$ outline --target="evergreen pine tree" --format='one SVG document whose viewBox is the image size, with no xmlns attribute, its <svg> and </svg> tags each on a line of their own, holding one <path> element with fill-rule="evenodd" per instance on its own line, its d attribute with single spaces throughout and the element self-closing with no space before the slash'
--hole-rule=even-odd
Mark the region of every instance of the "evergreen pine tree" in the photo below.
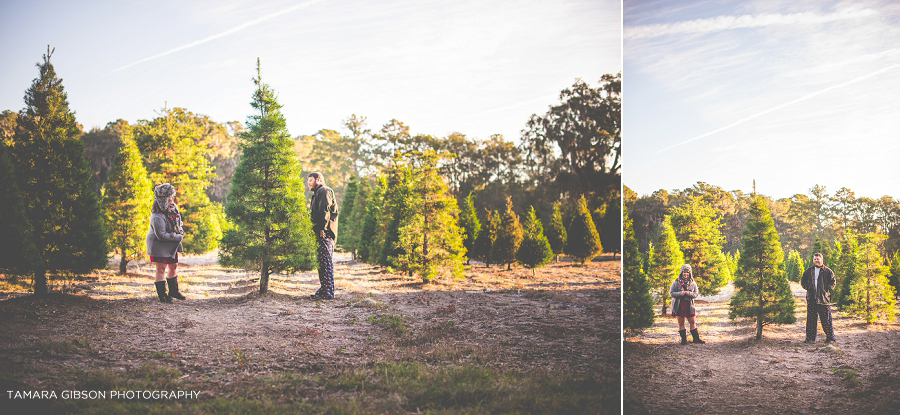
<svg viewBox="0 0 900 415">
<path fill-rule="evenodd" d="M 208 158 L 211 151 L 204 139 L 204 129 L 181 108 L 165 109 L 160 116 L 150 121 L 140 120 L 133 128 L 135 141 L 142 156 L 152 184 L 171 183 L 177 191 L 176 202 L 183 219 L 184 231 L 183 247 L 187 253 L 203 253 L 217 248 L 223 233 L 218 217 L 219 205 L 213 204 L 206 192 L 216 175 Z"/>
<path fill-rule="evenodd" d="M 579 260 L 583 265 L 602 252 L 603 248 L 593 220 L 587 207 L 587 202 L 583 194 L 578 201 L 576 207 L 576 211 L 567 233 L 566 253 L 573 256 Z"/>
<path fill-rule="evenodd" d="M 796 319 L 794 312 L 795 302 L 787 279 L 782 270 L 782 264 L 784 257 L 772 216 L 764 199 L 758 195 L 751 204 L 742 237 L 743 250 L 734 283 L 736 291 L 730 303 L 729 317 L 733 319 L 739 317 L 751 317 L 756 319 L 756 339 L 761 340 L 763 326 L 773 323 L 778 324 L 794 323 Z"/>
<path fill-rule="evenodd" d="M 25 204 L 25 214 L 32 228 L 33 243 L 36 250 L 36 260 L 34 264 L 34 293 L 41 296 L 47 293 L 47 276 L 58 271 L 65 271 L 78 274 L 106 266 L 108 253 L 103 222 L 103 215 L 97 195 L 90 188 L 91 171 L 84 155 L 84 148 L 78 137 L 81 132 L 67 101 L 67 94 L 50 61 L 52 51 L 48 48 L 48 53 L 43 56 L 43 63 L 37 65 L 40 73 L 26 92 L 25 107 L 19 112 L 13 144 L 13 163 L 16 168 L 17 184 Z"/>
<path fill-rule="evenodd" d="M 483 226 L 476 239 L 474 246 L 474 251 L 472 254 L 474 258 L 484 262 L 486 266 L 490 266 L 493 262 L 492 254 L 493 246 L 496 240 L 498 229 L 500 225 L 499 222 L 500 217 L 497 211 L 486 210 L 486 215 L 483 222 Z"/>
<path fill-rule="evenodd" d="M 500 219 L 500 225 L 497 231 L 497 236 L 492 247 L 491 258 L 499 264 L 507 264 L 509 271 L 511 268 L 511 264 L 516 261 L 516 255 L 524 237 L 524 231 L 519 221 L 518 216 L 514 212 L 511 197 L 507 196 L 506 209 Z"/>
<path fill-rule="evenodd" d="M 641 255 L 638 249 L 638 244 L 634 234 L 632 220 L 628 218 L 627 212 L 623 212 L 623 238 L 624 242 L 622 259 L 623 263 L 622 282 L 623 297 L 622 301 L 623 313 L 622 320 L 624 329 L 638 329 L 650 327 L 654 322 L 653 301 L 650 292 L 650 286 L 643 271 L 641 262 Z"/>
<path fill-rule="evenodd" d="M 799 252 L 795 250 L 791 250 L 785 263 L 785 272 L 789 281 L 800 282 L 801 276 L 805 270 L 802 258 Z"/>
<path fill-rule="evenodd" d="M 566 245 L 567 239 L 566 227 L 564 225 L 563 219 L 560 208 L 561 202 L 558 201 L 553 204 L 552 212 L 547 223 L 544 224 L 547 237 L 557 261 L 558 262 L 559 255 L 563 254 Z"/>
<path fill-rule="evenodd" d="M 832 264 L 828 257 L 825 257 L 825 265 L 834 270 L 837 283 L 831 297 L 832 302 L 842 309 L 853 306 L 854 297 L 845 294 L 849 292 L 851 283 L 864 275 L 864 266 L 862 262 L 861 249 L 859 242 L 859 236 L 851 230 L 847 230 L 841 235 L 842 241 L 841 245 L 842 249 L 841 261 L 836 265 L 837 269 L 831 268 L 836 264 Z"/>
<path fill-rule="evenodd" d="M 153 187 L 142 163 L 140 154 L 129 128 L 120 139 L 121 143 L 108 175 L 103 201 L 103 205 L 106 215 L 107 236 L 110 247 L 118 251 L 120 256 L 119 273 L 125 276 L 127 269 L 127 263 L 131 260 L 137 259 L 144 253 L 147 230 L 147 218 L 149 208 L 153 202 Z"/>
<path fill-rule="evenodd" d="M 342 228 L 342 232 L 345 246 L 349 249 L 354 259 L 359 259 L 360 242 L 360 238 L 366 215 L 371 191 L 371 186 L 367 180 L 363 179 L 359 183 L 354 200 L 354 206 L 348 220 L 346 220 L 346 227 Z"/>
<path fill-rule="evenodd" d="M 481 225 L 478 219 L 474 204 L 474 192 L 469 192 L 468 196 L 464 200 L 461 207 L 461 212 L 459 218 L 459 226 L 465 231 L 464 244 L 467 251 L 467 265 L 468 263 L 468 258 L 471 258 L 473 254 L 475 242 L 481 229 Z"/>
<path fill-rule="evenodd" d="M 553 259 L 553 252 L 548 240 L 544 234 L 543 227 L 535 212 L 533 205 L 529 210 L 525 219 L 524 230 L 524 238 L 517 253 L 517 261 L 531 269 L 534 277 L 536 268 L 546 265 Z"/>
<path fill-rule="evenodd" d="M 38 253 L 35 247 L 33 229 L 26 215 L 24 200 L 17 184 L 15 169 L 10 154 L 12 150 L 7 144 L 0 142 L 0 205 L 5 206 L 0 211 L 0 223 L 6 224 L 0 228 L 0 274 L 11 276 L 26 275 L 32 273 L 38 264 Z"/>
<path fill-rule="evenodd" d="M 349 230 L 349 224 L 355 205 L 355 201 L 358 190 L 358 185 L 356 175 L 351 175 L 348 183 L 346 186 L 343 199 L 340 205 L 341 209 L 338 219 L 338 229 L 343 230 Z M 352 247 L 349 243 L 348 239 L 345 234 L 343 234 L 339 244 L 344 251 L 352 252 Z"/>
<path fill-rule="evenodd" d="M 285 120 L 273 90 L 261 80 L 259 59 L 257 65 L 256 89 L 251 104 L 257 113 L 248 117 L 247 130 L 241 134 L 240 148 L 242 156 L 233 176 L 227 200 L 226 212 L 235 226 L 226 232 L 221 244 L 220 261 L 224 266 L 234 266 L 260 270 L 260 294 L 268 290 L 269 275 L 274 272 L 287 271 L 310 270 L 315 267 L 315 241 L 304 195 L 304 189 L 299 166 L 292 149 L 293 142 L 287 130 Z"/>
<path fill-rule="evenodd" d="M 667 215 L 663 218 L 654 252 L 653 259 L 650 271 L 647 275 L 647 279 L 650 285 L 656 293 L 662 300 L 662 308 L 661 315 L 666 315 L 668 299 L 670 298 L 670 286 L 673 280 L 679 276 L 681 266 L 684 264 L 684 256 L 679 245 L 672 225 L 670 216 Z"/>
<path fill-rule="evenodd" d="M 649 282 L 649 273 L 654 266 L 654 245 L 652 240 L 648 242 L 648 248 L 642 256 L 643 271 Z"/>
<path fill-rule="evenodd" d="M 895 317 L 896 292 L 889 282 L 888 278 L 889 268 L 883 264 L 883 260 L 878 250 L 878 245 L 887 236 L 878 234 L 870 233 L 859 236 L 859 251 L 860 273 L 850 282 L 845 295 L 849 300 L 845 309 L 851 313 L 856 314 L 866 319 L 867 323 L 871 324 L 880 319 L 893 321 Z"/>
<path fill-rule="evenodd" d="M 896 292 L 900 292 L 900 250 L 896 250 L 893 255 L 890 264 L 890 283 L 894 288 Z"/>
<path fill-rule="evenodd" d="M 402 248 L 399 244 L 400 228 L 411 214 L 413 191 L 411 187 L 412 181 L 412 170 L 402 162 L 399 154 L 394 157 L 393 164 L 389 171 L 387 190 L 385 194 L 382 223 L 383 234 L 379 234 L 380 249 L 377 264 L 384 266 L 394 266 L 398 265 L 391 262 L 391 258 L 396 258 L 404 254 Z"/>
<path fill-rule="evenodd" d="M 383 202 L 387 187 L 387 180 L 383 175 L 379 175 L 376 179 L 375 187 L 367 201 L 365 215 L 360 233 L 357 251 L 358 257 L 361 261 L 368 263 L 374 263 L 377 256 L 377 245 L 375 242 L 378 231 L 378 226 L 381 221 Z"/>
<path fill-rule="evenodd" d="M 611 201 L 607 203 L 607 207 L 603 219 L 602 226 L 600 230 L 600 238 L 603 249 L 608 252 L 613 252 L 615 257 L 615 253 L 621 251 L 621 245 L 620 232 L 622 223 L 621 218 L 620 198 L 616 197 Z"/>
<path fill-rule="evenodd" d="M 691 265 L 698 288 L 701 295 L 715 295 L 727 282 L 728 272 L 727 265 L 721 261 L 720 251 L 724 242 L 724 237 L 719 229 L 720 222 L 716 217 L 716 211 L 712 206 L 699 197 L 690 197 L 687 201 L 670 210 L 672 225 L 685 258 L 685 262 Z"/>
<path fill-rule="evenodd" d="M 408 200 L 411 215 L 404 225 L 399 228 L 398 242 L 402 254 L 390 261 L 413 273 L 421 275 L 424 282 L 431 282 L 441 271 L 446 270 L 453 279 L 461 279 L 463 275 L 463 266 L 466 249 L 463 244 L 463 230 L 458 225 L 459 209 L 446 184 L 439 174 L 437 166 L 440 157 L 431 149 L 422 154 L 418 166 L 412 167 L 410 188 L 412 192 Z"/>
</svg>

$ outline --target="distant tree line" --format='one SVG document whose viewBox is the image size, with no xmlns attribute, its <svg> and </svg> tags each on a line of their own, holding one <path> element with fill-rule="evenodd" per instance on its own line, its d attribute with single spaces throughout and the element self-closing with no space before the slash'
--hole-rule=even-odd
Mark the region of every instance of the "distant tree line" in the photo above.
<svg viewBox="0 0 900 415">
<path fill-rule="evenodd" d="M 627 297 L 640 298 L 644 279 L 648 288 L 662 303 L 665 312 L 668 286 L 677 276 L 679 263 L 691 264 L 702 295 L 714 294 L 729 281 L 733 281 L 737 290 L 731 302 L 731 317 L 754 317 L 757 321 L 757 338 L 761 337 L 763 325 L 793 322 L 793 301 L 787 281 L 799 282 L 801 274 L 812 264 L 812 253 L 824 253 L 826 265 L 834 270 L 840 283 L 831 297 L 842 310 L 862 316 L 871 322 L 881 319 L 893 320 L 895 299 L 900 282 L 900 201 L 887 195 L 879 199 L 856 198 L 850 189 L 843 188 L 831 196 L 823 186 L 813 185 L 808 195 L 798 194 L 790 198 L 775 200 L 759 194 L 746 195 L 739 191 L 727 192 L 718 187 L 701 182 L 691 188 L 670 193 L 662 189 L 641 198 L 625 186 L 624 199 L 628 215 L 633 222 L 630 238 L 634 238 L 634 258 L 624 260 L 641 262 L 641 273 L 625 267 L 624 291 Z M 645 327 L 652 322 L 652 313 L 643 306 L 628 311 L 642 316 L 632 327 Z"/>
<path fill-rule="evenodd" d="M 309 171 L 323 171 L 342 203 L 340 245 L 360 259 L 389 266 L 430 279 L 444 272 L 457 278 L 469 257 L 505 264 L 521 263 L 533 269 L 566 252 L 585 263 L 604 247 L 613 252 L 619 251 L 620 103 L 621 76 L 604 75 L 598 89 L 580 80 L 560 93 L 562 103 L 528 120 L 520 146 L 495 135 L 486 140 L 470 139 L 458 132 L 442 138 L 408 132 L 409 127 L 394 119 L 374 133 L 366 127 L 366 118 L 352 115 L 343 123 L 349 135 L 327 130 L 291 138 L 272 91 L 257 75 L 253 106 L 255 110 L 245 125 L 235 122 L 220 123 L 182 108 L 163 108 L 155 118 L 130 124 L 120 119 L 85 133 L 75 120 L 60 79 L 54 72 L 49 47 L 37 77 L 26 95 L 26 107 L 18 112 L 0 112 L 0 166 L 7 224 L 0 274 L 34 276 L 36 293 L 45 293 L 47 276 L 84 273 L 105 265 L 109 251 L 120 256 L 120 272 L 142 254 L 153 185 L 169 181 L 178 189 L 177 202 L 184 218 L 186 252 L 200 253 L 219 248 L 223 263 L 260 270 L 261 292 L 270 272 L 309 269 L 312 265 L 311 238 L 304 237 L 306 204 L 301 178 Z"/>
</svg>

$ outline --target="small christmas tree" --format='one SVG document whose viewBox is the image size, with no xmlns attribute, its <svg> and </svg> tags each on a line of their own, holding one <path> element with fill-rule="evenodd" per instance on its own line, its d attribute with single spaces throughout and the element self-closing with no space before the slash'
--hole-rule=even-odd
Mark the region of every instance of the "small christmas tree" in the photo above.
<svg viewBox="0 0 900 415">
<path fill-rule="evenodd" d="M 620 198 L 616 197 L 611 201 L 607 203 L 607 207 L 603 219 L 602 226 L 600 230 L 600 237 L 602 246 L 605 251 L 615 253 L 621 251 L 621 242 L 619 233 L 622 227 L 621 216 Z"/>
<path fill-rule="evenodd" d="M 739 317 L 751 317 L 756 319 L 756 340 L 762 339 L 763 326 L 769 324 L 789 324 L 797 321 L 794 312 L 795 302 L 787 279 L 782 270 L 782 264 L 784 257 L 772 216 L 764 199 L 758 195 L 751 204 L 749 214 L 746 220 L 742 240 L 743 249 L 738 267 L 738 271 L 734 284 L 737 290 L 730 303 L 729 317 L 733 319 Z"/>
<path fill-rule="evenodd" d="M 622 282 L 623 298 L 622 302 L 623 312 L 623 328 L 630 329 L 638 329 L 650 327 L 654 322 L 653 302 L 650 292 L 650 287 L 645 276 L 641 262 L 641 255 L 638 249 L 638 244 L 634 234 L 632 220 L 628 218 L 627 213 L 623 211 L 623 219 L 624 227 L 623 232 L 624 246 L 622 259 L 623 263 Z"/>
<path fill-rule="evenodd" d="M 511 197 L 507 197 L 506 209 L 501 216 L 500 223 L 497 233 L 496 239 L 492 247 L 492 259 L 499 264 L 507 264 L 509 271 L 511 268 L 511 264 L 516 261 L 516 254 L 524 238 L 524 232 L 518 218 L 513 209 Z"/>
<path fill-rule="evenodd" d="M 125 276 L 128 262 L 138 258 L 144 253 L 147 228 L 148 207 L 153 203 L 153 187 L 143 165 L 139 151 L 133 139 L 129 128 L 121 138 L 121 144 L 111 167 L 105 189 L 103 204 L 106 215 L 106 225 L 109 232 L 107 236 L 110 246 L 118 251 L 120 256 L 119 273 Z"/>
<path fill-rule="evenodd" d="M 546 235 L 558 263 L 559 255 L 564 253 L 567 240 L 567 235 L 560 208 L 561 203 L 557 201 L 553 205 L 552 212 L 547 223 L 545 225 Z"/>
<path fill-rule="evenodd" d="M 527 267 L 532 269 L 534 276 L 536 268 L 546 265 L 553 259 L 553 254 L 552 249 L 543 231 L 543 226 L 537 217 L 533 205 L 527 213 L 524 226 L 524 238 L 517 253 L 517 260 Z"/>
<path fill-rule="evenodd" d="M 485 218 L 483 222 L 484 225 L 477 237 L 475 242 L 473 256 L 477 259 L 485 263 L 486 266 L 490 266 L 492 262 L 492 251 L 494 243 L 496 239 L 499 226 L 499 213 L 496 211 L 491 211 L 487 210 Z"/>
<path fill-rule="evenodd" d="M 221 265 L 257 269 L 260 273 L 260 294 L 267 292 L 270 273 L 286 271 L 312 270 L 315 266 L 315 241 L 304 195 L 304 188 L 298 163 L 292 150 L 293 144 L 274 92 L 268 85 L 261 81 L 259 59 L 257 65 L 256 89 L 251 106 L 259 112 L 249 117 L 246 131 L 241 136 L 242 157 L 235 171 L 226 209 L 227 214 L 234 222 L 234 227 L 226 232 L 221 244 L 220 259 Z"/>
<path fill-rule="evenodd" d="M 467 259 L 473 255 L 475 242 L 481 229 L 481 225 L 478 219 L 474 204 L 474 192 L 470 192 L 463 202 L 459 218 L 459 225 L 465 232 L 463 243 L 468 253 Z"/>
<path fill-rule="evenodd" d="M 587 206 L 587 202 L 583 194 L 577 203 L 575 215 L 567 232 L 566 253 L 575 257 L 584 265 L 585 263 L 601 253 L 603 249 L 597 230 Z"/>
<path fill-rule="evenodd" d="M 883 260 L 878 250 L 878 245 L 888 236 L 879 234 L 869 233 L 859 236 L 859 248 L 860 272 L 858 276 L 850 282 L 846 295 L 850 300 L 845 308 L 849 312 L 861 316 L 870 324 L 880 319 L 889 321 L 893 321 L 895 317 L 895 290 L 889 283 L 888 276 L 889 268 L 883 264 Z"/>
<path fill-rule="evenodd" d="M 351 175 L 351 176 L 345 190 L 343 199 L 340 205 L 341 209 L 338 219 L 338 230 L 345 230 L 349 228 L 349 224 L 355 205 L 355 201 L 358 190 L 358 185 L 356 175 Z M 352 247 L 346 242 L 349 242 L 345 234 L 338 245 L 340 245 L 344 251 L 352 251 Z"/>
<path fill-rule="evenodd" d="M 383 201 L 387 186 L 387 182 L 385 176 L 379 175 L 376 179 L 375 187 L 367 201 L 366 208 L 366 212 L 363 221 L 359 239 L 357 246 L 357 253 L 360 260 L 370 264 L 375 262 L 377 256 L 377 252 L 376 236 L 378 232 L 378 226 L 381 221 Z"/>
<path fill-rule="evenodd" d="M 785 272 L 789 281 L 800 282 L 800 279 L 805 270 L 801 254 L 795 250 L 791 250 L 785 263 Z"/>
<path fill-rule="evenodd" d="M 662 308 L 661 315 L 665 315 L 667 308 L 667 302 L 670 297 L 670 285 L 678 276 L 681 267 L 684 263 L 684 256 L 677 241 L 670 217 L 666 214 L 662 222 L 655 247 L 651 266 L 647 278 L 650 285 L 662 301 Z"/>
<path fill-rule="evenodd" d="M 360 239 L 367 211 L 371 190 L 370 182 L 364 179 L 360 181 L 355 197 L 353 209 L 346 221 L 346 227 L 339 227 L 343 235 L 344 245 L 351 253 L 354 259 L 360 259 L 359 251 L 361 244 Z M 342 210 L 341 215 L 346 214 Z"/>
</svg>

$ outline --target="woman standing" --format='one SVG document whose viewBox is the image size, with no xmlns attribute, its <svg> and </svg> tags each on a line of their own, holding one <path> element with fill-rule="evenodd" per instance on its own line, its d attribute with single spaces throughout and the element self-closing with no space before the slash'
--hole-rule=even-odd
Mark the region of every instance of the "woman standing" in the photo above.
<svg viewBox="0 0 900 415">
<path fill-rule="evenodd" d="M 178 253 L 183 251 L 181 242 L 184 235 L 181 216 L 175 204 L 175 189 L 171 184 L 165 183 L 154 187 L 154 194 L 155 198 L 151 208 L 150 227 L 146 241 L 147 249 L 151 262 L 156 263 L 155 285 L 160 302 L 170 303 L 173 297 L 184 301 L 184 296 L 179 293 L 176 272 L 178 261 Z M 169 271 L 169 277 L 164 279 L 166 267 Z M 166 294 L 166 286 L 168 282 L 169 294 Z"/>
<path fill-rule="evenodd" d="M 684 264 L 681 268 L 681 272 L 679 276 L 673 283 L 670 288 L 670 294 L 673 299 L 672 306 L 672 316 L 677 318 L 682 346 L 687 344 L 685 324 L 685 318 L 689 322 L 693 343 L 706 343 L 699 338 L 699 334 L 695 322 L 695 309 L 693 303 L 694 298 L 699 297 L 699 290 L 692 276 L 692 270 L 690 265 Z"/>
</svg>

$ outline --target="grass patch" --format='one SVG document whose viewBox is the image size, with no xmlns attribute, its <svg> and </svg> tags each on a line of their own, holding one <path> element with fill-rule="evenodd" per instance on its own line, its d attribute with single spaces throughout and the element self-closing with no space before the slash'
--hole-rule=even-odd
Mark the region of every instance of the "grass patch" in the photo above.
<svg viewBox="0 0 900 415">
<path fill-rule="evenodd" d="M 841 367 L 831 369 L 833 373 L 834 373 L 841 377 L 843 381 L 847 382 L 850 386 L 855 387 L 859 385 L 859 380 L 858 373 L 855 369 L 851 367 L 846 365 L 839 366 Z"/>
<path fill-rule="evenodd" d="M 40 341 L 35 344 L 35 348 L 39 350 L 43 356 L 64 356 L 74 354 L 89 354 L 93 353 L 89 339 L 84 336 L 79 336 L 66 339 L 58 340 L 49 339 Z"/>
<path fill-rule="evenodd" d="M 447 413 L 485 414 L 492 413 L 555 413 L 578 414 L 619 413 L 619 383 L 616 379 L 605 383 L 589 377 L 573 377 L 552 373 L 525 373 L 503 372 L 477 365 L 466 365 L 455 367 L 437 367 L 419 363 L 383 363 L 346 368 L 320 374 L 287 373 L 244 378 L 219 390 L 203 382 L 186 383 L 179 381 L 180 371 L 148 362 L 136 370 L 73 371 L 60 374 L 57 380 L 44 385 L 41 389 L 102 390 L 177 390 L 209 391 L 213 396 L 173 401 L 65 400 L 8 402 L 19 412 L 37 410 L 41 413 L 124 413 L 246 414 L 253 413 L 280 414 L 370 414 L 419 412 L 436 414 Z M 10 378 L 1 383 L 26 391 L 26 386 Z"/>
<path fill-rule="evenodd" d="M 368 317 L 366 320 L 367 323 L 377 326 L 392 333 L 397 336 L 401 336 L 407 332 L 405 325 L 404 319 L 402 315 L 374 315 Z"/>
</svg>

